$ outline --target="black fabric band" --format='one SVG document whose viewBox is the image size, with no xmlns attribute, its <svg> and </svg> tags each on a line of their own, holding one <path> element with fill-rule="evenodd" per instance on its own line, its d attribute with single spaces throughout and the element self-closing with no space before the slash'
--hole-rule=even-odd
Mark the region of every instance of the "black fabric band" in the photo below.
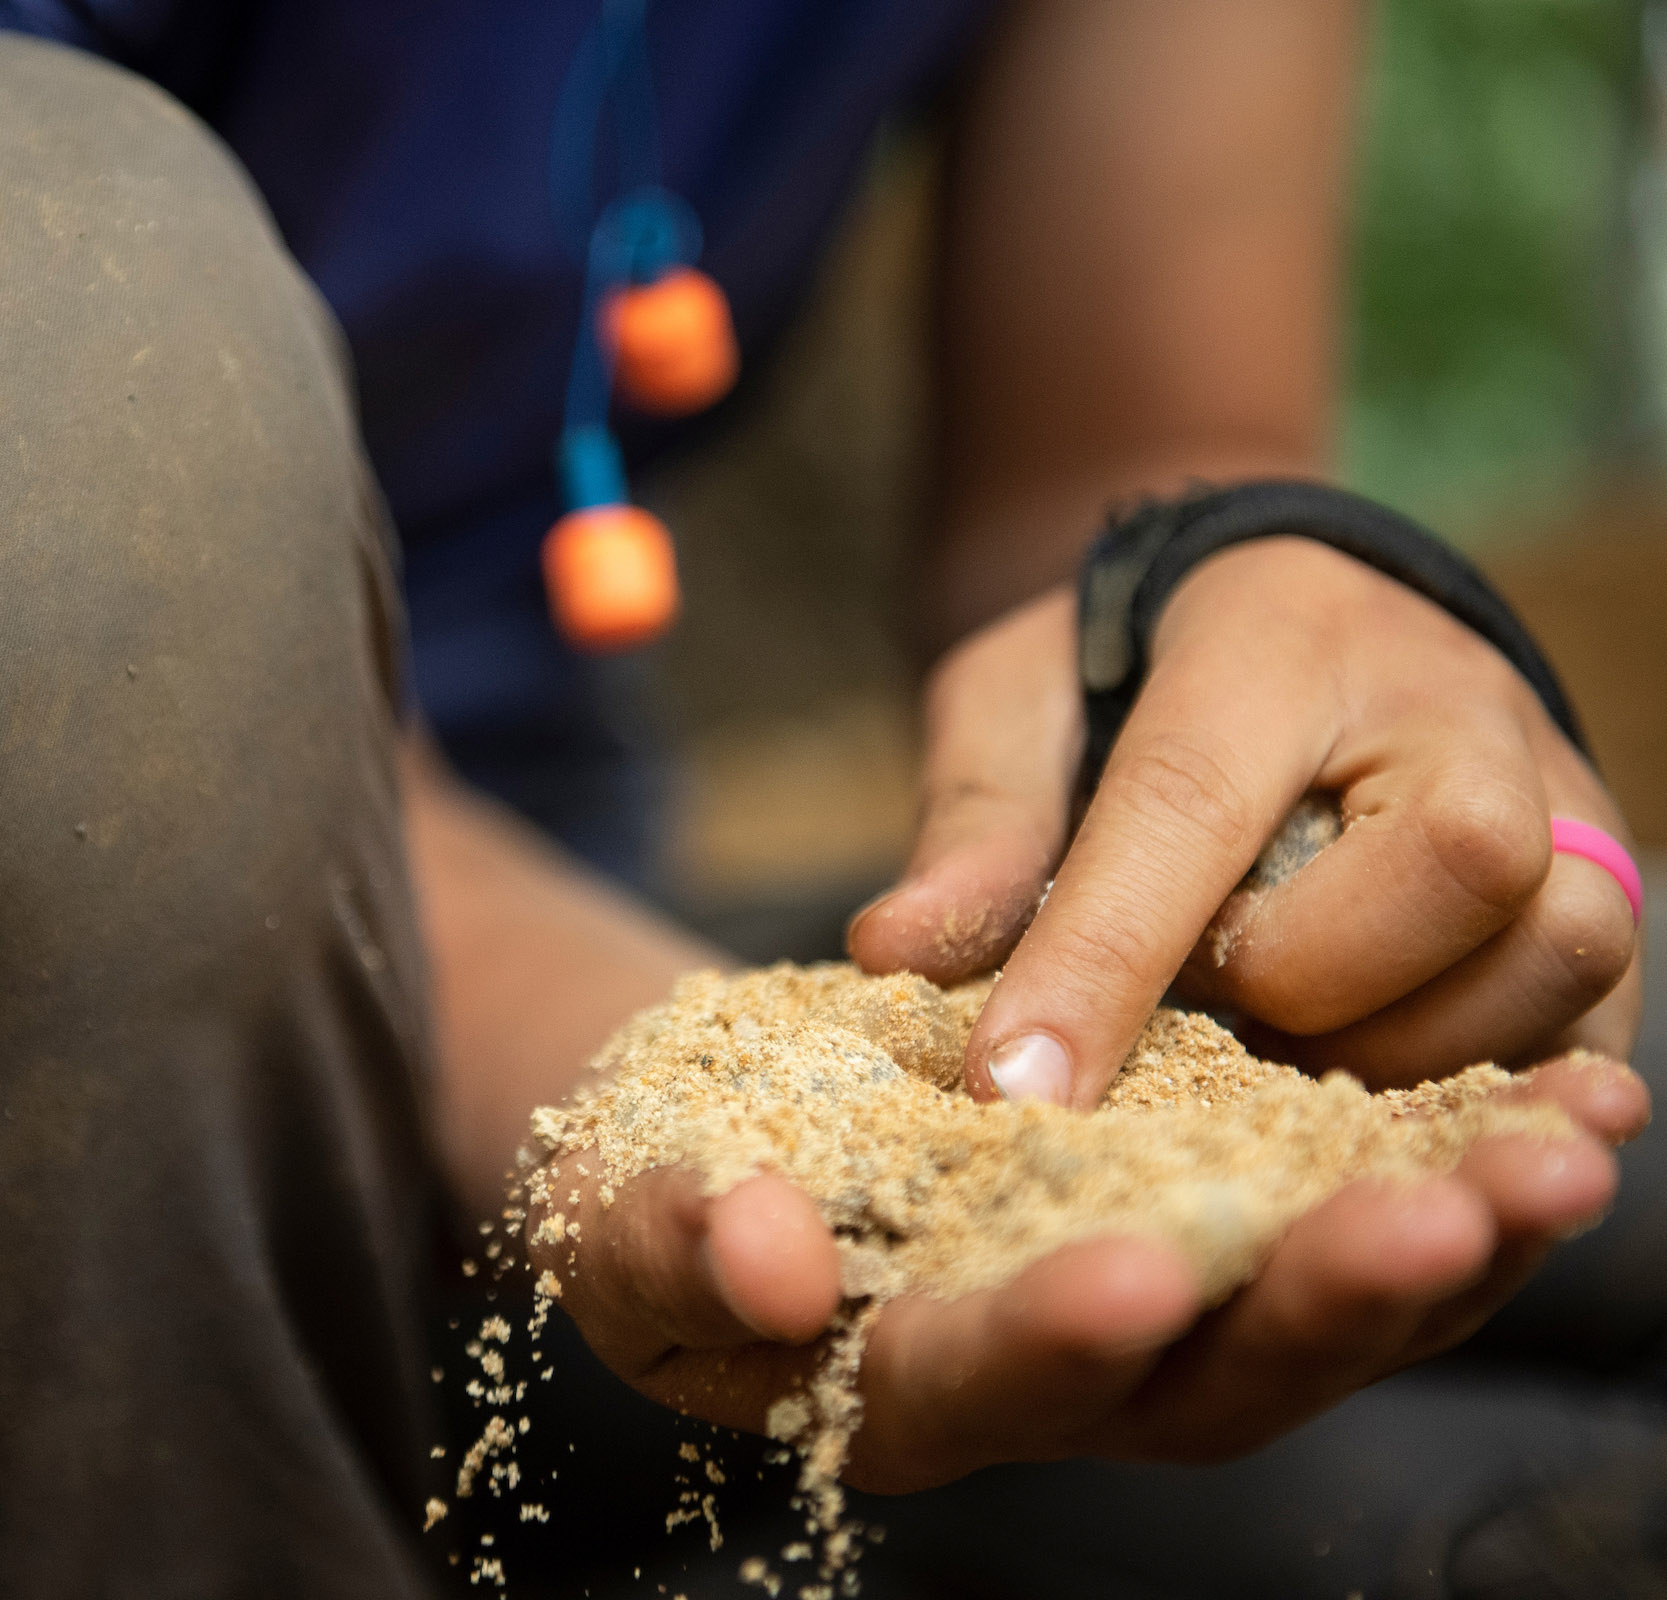
<svg viewBox="0 0 1667 1600">
<path fill-rule="evenodd" d="M 1553 720 L 1583 754 L 1589 754 L 1584 734 L 1556 675 L 1523 624 L 1468 561 L 1410 519 L 1361 496 L 1312 482 L 1272 480 L 1198 492 L 1175 500 L 1144 502 L 1126 515 L 1116 515 L 1088 552 L 1079 588 L 1079 660 L 1089 721 L 1085 771 L 1095 782 L 1146 676 L 1150 640 L 1166 601 L 1185 575 L 1203 559 L 1233 544 L 1267 536 L 1298 535 L 1326 544 L 1393 578 L 1436 603 L 1498 649 L 1531 686 Z"/>
</svg>

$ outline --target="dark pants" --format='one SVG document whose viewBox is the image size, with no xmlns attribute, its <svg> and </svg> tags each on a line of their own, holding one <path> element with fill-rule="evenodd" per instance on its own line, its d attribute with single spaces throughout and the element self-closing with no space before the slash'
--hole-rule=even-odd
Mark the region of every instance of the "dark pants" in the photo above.
<svg viewBox="0 0 1667 1600">
<path fill-rule="evenodd" d="M 392 760 L 400 624 L 386 526 L 359 451 L 349 382 L 333 321 L 288 259 L 240 169 L 192 117 L 142 81 L 56 48 L 0 37 L 0 1364 L 0 1592 L 12 1597 L 427 1594 L 412 1535 L 432 1431 L 424 1323 L 433 1181 L 426 1153 L 424 982 L 401 850 Z"/>
<path fill-rule="evenodd" d="M 556 1381 L 535 1387 L 523 1475 L 553 1525 L 516 1524 L 513 1500 L 458 1505 L 424 1550 L 421 1507 L 478 1419 L 455 1381 L 435 1389 L 430 1364 L 458 1365 L 445 1314 L 478 1319 L 480 1303 L 431 1306 L 438 1207 L 429 1138 L 424 981 L 400 843 L 393 768 L 401 626 L 385 520 L 362 460 L 339 339 L 232 161 L 190 117 L 150 86 L 66 51 L 0 36 L 0 1239 L 0 1591 L 10 1597 L 431 1595 L 493 1535 L 516 1592 L 731 1592 L 737 1559 L 780 1541 L 781 1480 L 759 1486 L 747 1444 L 733 1445 L 728 1546 L 709 1559 L 699 1530 L 666 1540 L 678 1424 L 625 1394 L 563 1333 Z M 1488 1364 L 1452 1362 L 1386 1383 L 1249 1462 L 1204 1473 L 1076 1465 L 991 1472 L 937 1494 L 862 1508 L 893 1531 L 867 1562 L 874 1596 L 1414 1596 L 1539 1594 L 1508 1574 L 1547 1526 L 1573 1530 L 1623 1577 L 1568 1591 L 1586 1600 L 1649 1594 L 1661 1479 L 1654 1360 L 1663 1322 L 1662 1164 L 1647 1143 L 1634 1158 L 1623 1213 L 1498 1331 Z M 456 1407 L 447 1461 L 431 1467 L 437 1393 Z"/>
</svg>

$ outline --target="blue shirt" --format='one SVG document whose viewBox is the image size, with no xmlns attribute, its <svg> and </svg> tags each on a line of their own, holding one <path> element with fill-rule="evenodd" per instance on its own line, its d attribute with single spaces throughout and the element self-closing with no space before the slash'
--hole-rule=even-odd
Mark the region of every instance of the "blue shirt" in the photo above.
<svg viewBox="0 0 1667 1600">
<path fill-rule="evenodd" d="M 287 243 L 341 320 L 357 364 L 365 440 L 405 545 L 416 697 L 463 770 L 532 814 L 605 867 L 631 878 L 641 871 L 643 774 L 623 668 L 576 659 L 552 633 L 537 569 L 538 542 L 558 511 L 551 472 L 582 272 L 556 224 L 547 182 L 552 122 L 574 49 L 599 8 L 593 0 L 0 0 L 0 25 L 46 35 L 114 59 L 168 88 L 222 134 L 265 194 Z M 705 228 L 704 265 L 728 291 L 744 353 L 767 340 L 792 309 L 880 119 L 944 70 L 990 0 L 650 0 L 647 29 L 665 182 L 693 205 Z M 627 450 L 636 462 L 675 440 L 675 428 L 634 429 Z"/>
</svg>

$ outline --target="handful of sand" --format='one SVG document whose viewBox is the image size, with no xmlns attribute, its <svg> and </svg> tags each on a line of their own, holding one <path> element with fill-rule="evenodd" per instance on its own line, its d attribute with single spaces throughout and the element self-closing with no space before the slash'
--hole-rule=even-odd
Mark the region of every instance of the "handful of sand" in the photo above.
<svg viewBox="0 0 1667 1600">
<path fill-rule="evenodd" d="M 1477 1137 L 1506 1130 L 1556 1138 L 1570 1130 L 1558 1109 L 1497 1100 L 1510 1075 L 1493 1066 L 1474 1066 L 1442 1082 L 1372 1094 L 1341 1072 L 1316 1081 L 1291 1068 L 1257 1060 L 1209 1018 L 1162 1008 L 1149 1024 L 1094 1115 L 1040 1104 L 975 1103 L 960 1086 L 964 1047 L 993 979 L 945 991 L 914 975 L 866 976 L 846 964 L 782 965 L 732 976 L 703 971 L 681 980 L 668 1002 L 637 1015 L 594 1061 L 606 1078 L 565 1107 L 539 1110 L 534 1131 L 552 1153 L 595 1147 L 610 1186 L 657 1166 L 687 1163 L 715 1194 L 762 1170 L 782 1174 L 812 1197 L 840 1242 L 846 1295 L 883 1301 L 909 1291 L 950 1297 L 999 1284 L 1067 1242 L 1109 1232 L 1153 1236 L 1172 1242 L 1192 1264 L 1213 1301 L 1249 1279 L 1287 1226 L 1347 1182 L 1366 1175 L 1413 1177 L 1450 1170 Z"/>
<path fill-rule="evenodd" d="M 905 1292 L 951 1297 L 1000 1284 L 1064 1244 L 1095 1235 L 1134 1233 L 1170 1241 L 1193 1264 L 1209 1301 L 1221 1301 L 1252 1276 L 1289 1224 L 1351 1180 L 1368 1175 L 1414 1177 L 1451 1170 L 1477 1137 L 1506 1131 L 1554 1138 L 1571 1130 L 1558 1108 L 1499 1099 L 1511 1076 L 1493 1065 L 1473 1066 L 1446 1081 L 1372 1095 L 1342 1072 L 1318 1080 L 1253 1057 L 1210 1018 L 1162 1008 L 1153 1016 L 1095 1114 L 1036 1104 L 975 1103 L 960 1085 L 965 1045 L 994 978 L 943 991 L 917 976 L 868 977 L 847 964 L 781 965 L 733 976 L 704 971 L 682 979 L 668 1002 L 638 1014 L 592 1063 L 603 1076 L 566 1107 L 538 1110 L 533 1129 L 558 1166 L 568 1154 L 595 1149 L 606 1204 L 617 1185 L 658 1165 L 688 1164 L 714 1195 L 764 1170 L 784 1175 L 812 1198 L 838 1239 L 846 1304 L 823 1349 L 814 1380 L 770 1408 L 768 1431 L 798 1447 L 807 1533 L 823 1536 L 817 1582 L 798 1588 L 799 1600 L 833 1600 L 837 1575 L 853 1594 L 859 1529 L 844 1520 L 838 1477 L 862 1413 L 855 1380 L 877 1308 Z M 754 1557 L 741 1575 L 776 1596 L 783 1579 Z M 546 1167 L 530 1183 L 534 1205 L 558 1204 Z"/>
</svg>

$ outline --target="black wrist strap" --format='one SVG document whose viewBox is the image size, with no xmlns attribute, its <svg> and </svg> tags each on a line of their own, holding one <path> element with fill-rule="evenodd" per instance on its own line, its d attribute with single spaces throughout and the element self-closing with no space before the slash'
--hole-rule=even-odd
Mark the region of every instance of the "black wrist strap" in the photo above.
<svg viewBox="0 0 1667 1600">
<path fill-rule="evenodd" d="M 1085 772 L 1095 782 L 1146 676 L 1150 640 L 1165 603 L 1184 576 L 1203 559 L 1233 544 L 1278 534 L 1308 537 L 1356 558 L 1435 602 L 1497 648 L 1530 684 L 1554 722 L 1583 754 L 1590 754 L 1579 722 L 1553 670 L 1520 620 L 1468 561 L 1411 520 L 1361 496 L 1312 482 L 1272 480 L 1200 491 L 1175 500 L 1144 502 L 1125 515 L 1116 515 L 1088 552 L 1079 587 L 1079 661 L 1089 719 Z"/>
</svg>

